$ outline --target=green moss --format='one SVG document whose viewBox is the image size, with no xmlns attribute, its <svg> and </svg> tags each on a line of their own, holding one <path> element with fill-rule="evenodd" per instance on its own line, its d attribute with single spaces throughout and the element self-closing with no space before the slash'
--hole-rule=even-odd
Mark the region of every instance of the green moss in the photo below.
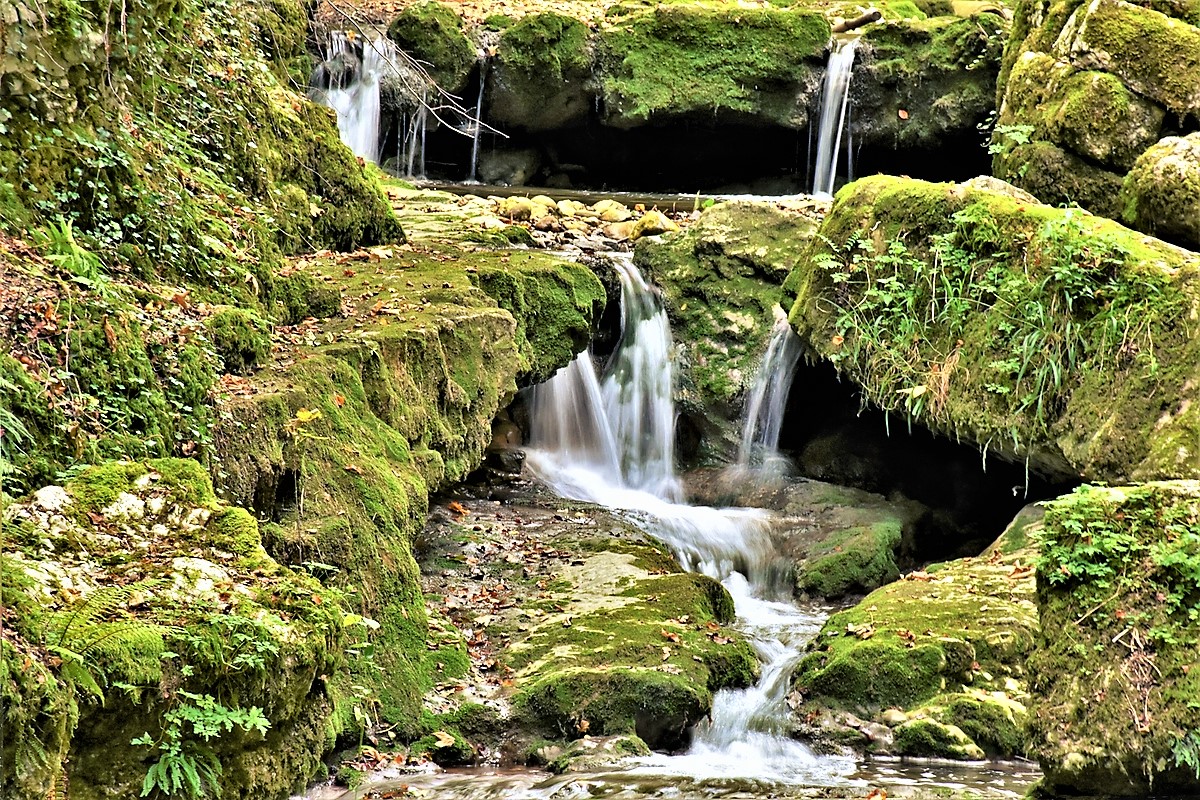
<svg viewBox="0 0 1200 800">
<path fill-rule="evenodd" d="M 1123 184 L 1119 201 L 1123 209 L 1122 217 L 1127 224 L 1152 234 L 1193 247 L 1200 247 L 1200 169 L 1200 136 L 1193 134 L 1186 137 L 1166 137 L 1145 151 L 1137 160 Z"/>
<path fill-rule="evenodd" d="M 1197 605 L 1200 600 L 1200 536 L 1195 523 L 1200 494 L 1194 481 L 1177 481 L 1116 488 L 1086 486 L 1047 505 L 1038 572 L 1039 646 L 1031 659 L 1030 740 L 1052 790 L 1131 795 L 1149 791 L 1186 792 L 1194 785 L 1195 773 L 1180 762 L 1181 744 L 1195 727 L 1198 680 L 1196 675 Z"/>
<path fill-rule="evenodd" d="M 305 272 L 295 272 L 277 282 L 276 289 L 276 305 L 279 321 L 285 324 L 296 324 L 309 317 L 320 319 L 332 317 L 339 313 L 341 304 L 341 295 L 336 285 L 320 282 L 313 276 Z"/>
<path fill-rule="evenodd" d="M 517 343 L 522 355 L 519 383 L 532 385 L 548 379 L 557 370 L 585 348 L 591 336 L 591 325 L 601 316 L 605 301 L 604 288 L 592 272 L 585 267 L 565 262 L 526 258 L 515 258 L 505 266 L 482 265 L 470 274 L 471 282 L 497 301 L 500 307 L 512 313 L 517 321 Z"/>
<path fill-rule="evenodd" d="M 458 92 L 462 90 L 476 62 L 475 48 L 464 33 L 462 20 L 450 6 L 437 2 L 427 2 L 405 8 L 388 26 L 388 37 L 412 56 L 431 65 L 430 73 L 442 88 L 451 92 Z"/>
<path fill-rule="evenodd" d="M 864 389 L 872 401 L 992 450 L 999 448 L 1053 475 L 1190 474 L 1191 451 L 1168 454 L 1154 443 L 1186 420 L 1159 420 L 1192 374 L 1191 344 L 1177 333 L 1176 315 L 1191 302 L 1191 274 L 1197 263 L 1189 256 L 1102 219 L 1039 204 L 1003 185 L 979 181 L 957 187 L 883 177 L 864 179 L 844 188 L 789 288 L 797 297 L 790 318 L 803 338 Z M 933 259 L 959 276 L 950 282 L 966 291 L 947 304 L 918 288 Z M 1138 318 L 1147 334 L 1133 353 L 1113 332 Z M 862 293 L 867 277 L 896 287 L 880 307 Z M 1067 390 L 1067 375 L 1079 383 Z M 839 255 L 829 256 L 831 242 Z"/>
<path fill-rule="evenodd" d="M 842 531 L 828 538 L 797 568 L 796 587 L 799 592 L 824 597 L 838 597 L 849 593 L 870 591 L 899 577 L 899 572 L 895 562 L 895 554 L 900 544 L 903 532 L 901 520 L 880 522 L 867 528 L 853 528 Z"/>
<path fill-rule="evenodd" d="M 269 355 L 271 347 L 270 331 L 267 323 L 249 312 L 239 309 L 226 309 L 216 313 L 205 322 L 208 335 L 221 359 L 225 371 L 236 374 L 246 374 L 263 365 Z"/>
<path fill-rule="evenodd" d="M 979 760 L 983 758 L 983 753 L 962 730 L 953 725 L 944 724 L 928 719 L 914 719 L 902 724 L 896 729 L 894 743 L 898 752 L 906 755 L 958 759 Z"/>
<path fill-rule="evenodd" d="M 1013 702 L 1000 702 L 978 694 L 958 694 L 946 699 L 941 721 L 960 730 L 976 745 L 990 756 L 1011 758 L 1025 755 L 1026 745 L 1024 730 L 1027 720 L 1023 707 Z"/>
<path fill-rule="evenodd" d="M 682 4 L 659 4 L 649 11 L 629 17 L 602 31 L 597 44 L 602 97 L 608 123 L 620 127 L 691 115 L 762 118 L 778 124 L 800 127 L 807 113 L 795 107 L 794 86 L 812 71 L 829 38 L 829 26 L 823 15 L 814 12 L 765 8 L 730 9 L 709 3 Z"/>
</svg>

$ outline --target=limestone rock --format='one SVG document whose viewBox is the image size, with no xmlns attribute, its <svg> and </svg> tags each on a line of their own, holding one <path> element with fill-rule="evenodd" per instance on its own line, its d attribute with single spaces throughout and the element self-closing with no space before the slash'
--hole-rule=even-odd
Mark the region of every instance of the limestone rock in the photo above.
<svg viewBox="0 0 1200 800">
<path fill-rule="evenodd" d="M 679 225 L 662 213 L 656 210 L 652 210 L 645 213 L 634 225 L 631 238 L 635 240 L 648 236 L 654 236 L 679 230 Z"/>
<path fill-rule="evenodd" d="M 1166 137 L 1142 154 L 1124 181 L 1121 197 L 1125 221 L 1136 228 L 1185 245 L 1195 250 L 1200 250 L 1200 132 L 1183 137 Z"/>
<path fill-rule="evenodd" d="M 430 0 L 407 7 L 389 24 L 387 36 L 401 48 L 417 59 L 428 64 L 431 75 L 443 89 L 452 93 L 462 92 L 476 63 L 475 47 L 464 33 L 462 20 L 450 6 Z"/>
<path fill-rule="evenodd" d="M 500 39 L 493 67 L 488 77 L 488 118 L 504 126 L 538 131 L 570 127 L 584 122 L 592 104 L 592 49 L 587 26 L 575 19 L 552 12 L 529 14 L 504 31 Z"/>
<path fill-rule="evenodd" d="M 540 207 L 527 197 L 510 197 L 499 202 L 498 213 L 502 216 L 515 221 L 529 221 L 537 214 L 544 213 L 539 211 Z"/>
<path fill-rule="evenodd" d="M 996 176 L 1032 193 L 1043 203 L 1055 205 L 1077 204 L 1095 214 L 1116 218 L 1120 212 L 1118 197 L 1123 179 L 1120 174 L 1103 169 L 1070 152 L 1047 141 L 1035 141 L 996 155 L 992 166 Z"/>
</svg>

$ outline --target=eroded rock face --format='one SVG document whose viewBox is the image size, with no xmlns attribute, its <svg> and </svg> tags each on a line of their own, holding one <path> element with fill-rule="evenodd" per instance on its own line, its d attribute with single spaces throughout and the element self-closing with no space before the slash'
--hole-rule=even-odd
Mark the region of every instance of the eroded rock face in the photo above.
<svg viewBox="0 0 1200 800">
<path fill-rule="evenodd" d="M 1200 689 L 1197 612 L 1196 516 L 1200 503 L 1200 485 L 1193 481 L 1173 481 L 1115 488 L 1084 487 L 1047 505 L 1037 592 L 1040 627 L 1036 648 L 1030 660 L 1030 752 L 1042 763 L 1047 787 L 1053 792 L 1130 796 L 1194 794 L 1200 782 L 1194 768 L 1197 745 L 1195 705 Z"/>
<path fill-rule="evenodd" d="M 1200 20 L 1182 4 L 1156 3 L 1146 7 L 1116 0 L 1093 0 L 1086 3 L 1038 1 L 1021 5 L 1001 77 L 1001 107 L 991 146 L 994 174 L 1030 190 L 1046 203 L 1073 203 L 1192 248 L 1200 246 L 1200 234 L 1193 223 L 1199 190 L 1189 177 L 1200 170 L 1200 151 L 1174 141 L 1194 128 L 1200 105 Z M 1149 184 L 1161 178 L 1172 201 L 1170 210 Z M 1120 201 L 1115 195 L 1125 183 Z M 1140 210 L 1135 201 L 1146 198 Z"/>
</svg>

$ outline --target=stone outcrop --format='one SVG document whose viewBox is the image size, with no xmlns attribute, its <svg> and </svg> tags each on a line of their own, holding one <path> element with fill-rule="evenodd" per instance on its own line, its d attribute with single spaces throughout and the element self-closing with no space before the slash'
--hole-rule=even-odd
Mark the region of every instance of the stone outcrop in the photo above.
<svg viewBox="0 0 1200 800">
<path fill-rule="evenodd" d="M 810 346 L 863 388 L 874 403 L 992 452 L 1029 463 L 1031 469 L 1057 479 L 1125 480 L 1200 476 L 1200 449 L 1191 420 L 1199 340 L 1181 323 L 1196 305 L 1194 278 L 1200 263 L 1194 255 L 1078 210 L 1053 209 L 992 178 L 953 186 L 880 176 L 859 181 L 840 192 L 814 243 L 784 287 L 793 299 L 791 322 Z"/>
<path fill-rule="evenodd" d="M 1200 20 L 1184 6 L 1168 3 L 1137 5 L 1116 0 L 1081 2 L 1036 1 L 1020 5 L 1000 82 L 1000 112 L 991 145 L 995 175 L 1030 190 L 1046 203 L 1074 203 L 1142 230 L 1193 248 L 1200 246 L 1200 234 L 1190 222 L 1200 192 L 1194 180 L 1200 158 L 1195 148 L 1179 143 L 1178 138 L 1194 131 L 1200 108 Z M 1160 197 L 1168 193 L 1179 209 L 1158 217 L 1155 212 L 1166 208 Z M 1151 172 L 1157 187 L 1147 185 Z"/>
</svg>

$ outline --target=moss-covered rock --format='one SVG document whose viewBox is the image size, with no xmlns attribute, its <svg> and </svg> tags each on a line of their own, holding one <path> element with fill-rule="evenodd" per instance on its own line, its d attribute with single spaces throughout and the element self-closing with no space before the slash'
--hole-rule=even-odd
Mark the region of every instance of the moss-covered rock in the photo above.
<svg viewBox="0 0 1200 800">
<path fill-rule="evenodd" d="M 264 553 L 253 517 L 217 502 L 205 470 L 194 461 L 163 460 L 147 462 L 112 462 L 85 471 L 63 487 L 49 486 L 5 510 L 5 570 L 25 576 L 5 589 L 23 594 L 16 606 L 36 609 L 18 629 L 19 638 L 4 643 L 5 699 L 21 699 L 16 712 L 34 698 L 16 672 L 47 678 L 43 690 L 58 693 L 41 711 L 44 720 L 25 730 L 36 735 L 6 746 L 5 764 L 20 763 L 41 749 L 51 781 L 64 771 L 73 797 L 96 798 L 136 793 L 159 753 L 152 743 L 175 740 L 197 760 L 213 759 L 222 773 L 221 783 L 206 786 L 217 797 L 287 797 L 294 785 L 317 770 L 330 711 L 322 680 L 339 667 L 347 639 L 342 596 L 309 576 L 283 568 Z M 261 726 L 232 725 L 207 740 L 187 721 L 172 727 L 172 718 L 203 708 L 260 714 Z M 44 797 L 49 790 L 31 791 L 30 773 L 4 770 L 0 774 L 6 797 Z M 130 744 L 147 731 L 151 746 Z M 60 747 L 70 740 L 66 761 Z"/>
<path fill-rule="evenodd" d="M 708 457 L 728 460 L 736 433 L 732 426 L 774 323 L 779 302 L 779 287 L 798 253 L 802 251 L 816 227 L 811 218 L 797 211 L 762 203 L 733 202 L 716 205 L 706 210 L 680 235 L 638 241 L 634 260 L 660 288 L 679 348 L 683 387 L 678 398 L 682 409 L 702 428 Z"/>
<path fill-rule="evenodd" d="M 971 137 L 994 109 L 996 80 L 1005 31 L 1004 19 L 994 14 L 983 14 L 966 19 L 944 16 L 926 20 L 913 19 L 867 26 L 860 42 L 861 66 L 855 71 L 852 85 L 855 140 L 893 149 L 935 150 L 948 139 Z"/>
<path fill-rule="evenodd" d="M 1119 195 L 1123 180 L 1120 174 L 1098 167 L 1077 155 L 1047 141 L 1036 141 L 1014 146 L 996 154 L 993 160 L 993 173 L 997 177 L 1034 194 L 1041 201 L 1051 205 L 1078 205 L 1092 213 L 1113 218 L 1120 214 Z"/>
<path fill-rule="evenodd" d="M 1039 645 L 1030 659 L 1030 742 L 1045 772 L 1045 787 L 1056 794 L 1099 793 L 1109 796 L 1142 796 L 1149 793 L 1194 794 L 1198 783 L 1195 767 L 1200 738 L 1195 721 L 1200 671 L 1197 665 L 1200 530 L 1195 525 L 1200 504 L 1200 486 L 1190 480 L 1120 488 L 1086 487 L 1048 504 L 1038 566 Z"/>
<path fill-rule="evenodd" d="M 1183 137 L 1166 137 L 1142 153 L 1125 179 L 1121 193 L 1122 216 L 1125 222 L 1136 228 L 1184 245 L 1194 250 L 1200 249 L 1200 133 Z"/>
<path fill-rule="evenodd" d="M 1016 61 L 1010 77 L 1004 107 L 997 124 L 996 150 L 1006 150 L 1005 132 L 1011 130 L 1010 125 L 1022 124 L 1034 128 L 1026 134 L 1032 139 L 1043 139 L 1120 172 L 1128 170 L 1140 153 L 1158 139 L 1165 115 L 1162 108 L 1132 92 L 1113 74 L 1096 71 L 1079 71 L 1047 54 L 1027 52 Z M 1062 180 L 1065 175 L 1050 175 L 1051 179 Z"/>
<path fill-rule="evenodd" d="M 822 14 L 797 8 L 732 8 L 712 2 L 661 4 L 617 20 L 600 32 L 597 51 L 604 123 L 623 129 L 651 122 L 688 119 L 755 120 L 799 129 L 808 123 L 809 100 L 818 90 L 818 66 L 829 37 L 829 24 Z"/>
<path fill-rule="evenodd" d="M 444 90 L 455 93 L 463 90 L 477 61 L 476 49 L 464 31 L 463 20 L 450 6 L 432 0 L 408 6 L 389 25 L 387 35 L 392 41 L 415 58 L 429 65 L 429 73 Z"/>
<path fill-rule="evenodd" d="M 871 401 L 990 450 L 1007 453 L 1052 476 L 1151 477 L 1200 474 L 1190 413 L 1197 340 L 1177 323 L 1195 301 L 1193 276 L 1200 263 L 1190 254 L 1086 213 L 1039 205 L 999 183 L 979 180 L 957 186 L 875 176 L 843 188 L 811 249 L 784 286 L 795 300 L 790 320 L 810 346 L 863 388 Z M 942 290 L 928 291 L 934 262 Z"/>
<path fill-rule="evenodd" d="M 583 123 L 591 109 L 593 92 L 590 32 L 585 23 L 551 11 L 527 16 L 504 31 L 497 48 L 497 56 L 490 74 L 489 118 L 500 124 L 534 130 L 556 129 Z"/>
<path fill-rule="evenodd" d="M 265 322 L 251 313 L 241 309 L 226 309 L 216 313 L 206 321 L 207 333 L 226 371 L 235 374 L 246 374 L 263 365 L 269 355 L 271 346 L 269 330 Z"/>
<path fill-rule="evenodd" d="M 1023 752 L 1024 739 L 1013 740 L 1024 718 L 1019 701 L 1025 697 L 1025 663 L 1033 646 L 1036 630 L 1032 560 L 1037 556 L 1029 535 L 1039 527 L 1040 512 L 1033 508 L 1023 511 L 991 548 L 979 557 L 937 564 L 872 592 L 856 606 L 831 616 L 799 665 L 793 683 L 803 702 L 797 712 L 818 720 L 819 734 L 837 740 L 846 732 L 839 710 L 897 726 L 892 747 L 876 748 L 911 754 L 977 758 L 984 752 Z M 990 731 L 992 717 L 1007 719 L 1005 729 Z"/>
</svg>

